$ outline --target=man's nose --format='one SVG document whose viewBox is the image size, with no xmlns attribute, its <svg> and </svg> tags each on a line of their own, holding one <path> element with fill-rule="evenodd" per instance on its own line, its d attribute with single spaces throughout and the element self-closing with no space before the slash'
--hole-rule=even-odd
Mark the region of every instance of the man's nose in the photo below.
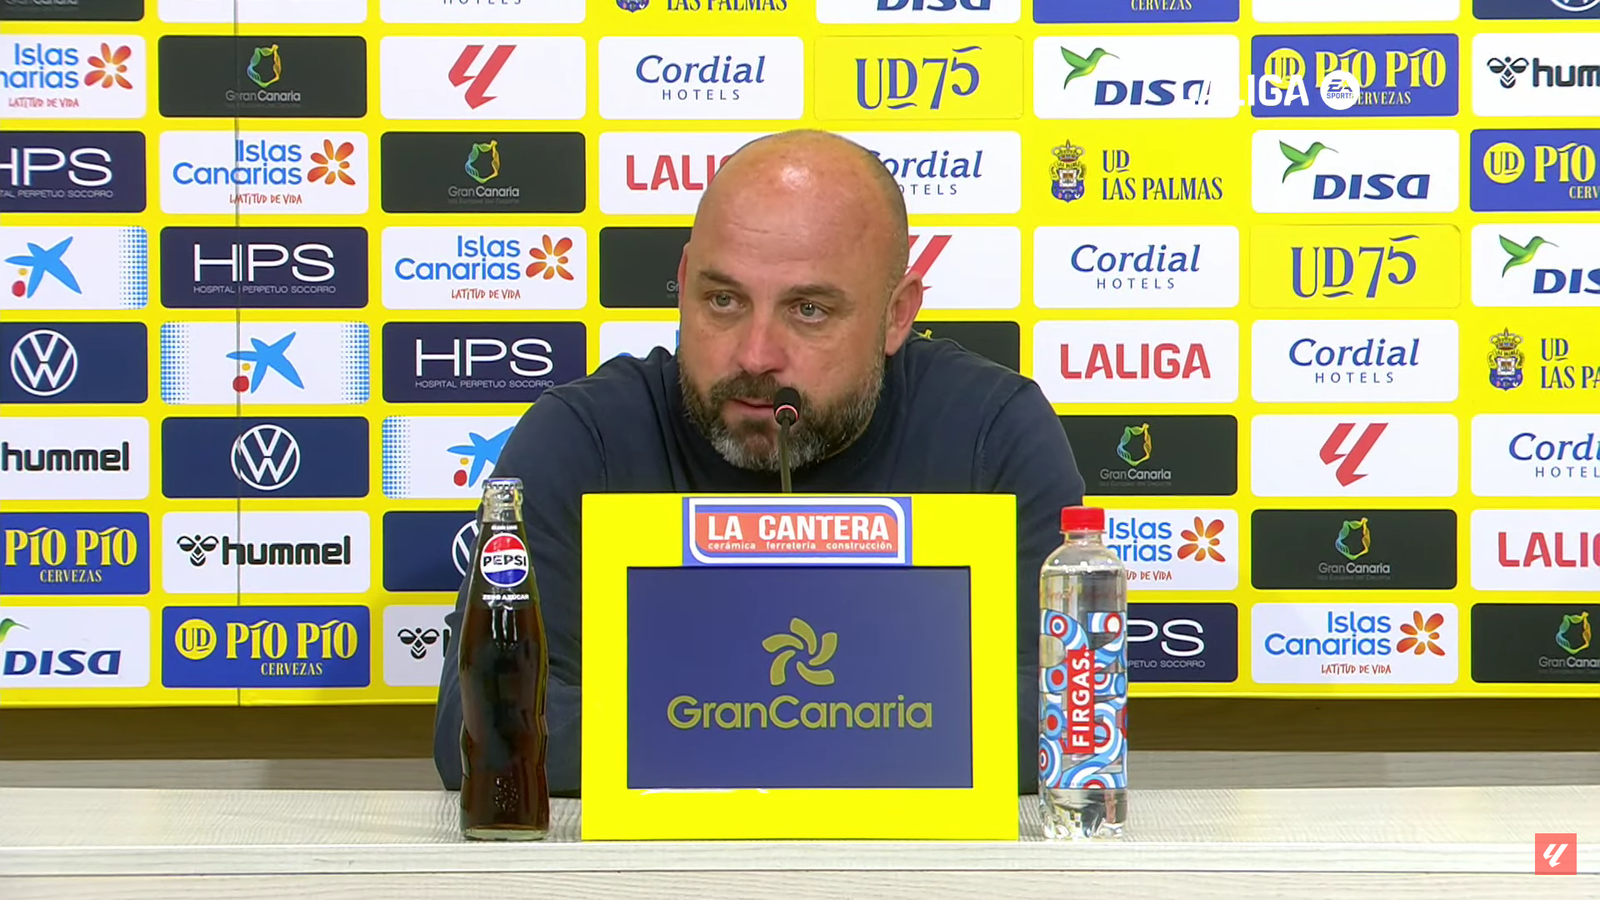
<svg viewBox="0 0 1600 900">
<path fill-rule="evenodd" d="M 748 319 L 737 350 L 737 362 L 744 371 L 757 375 L 781 370 L 787 363 L 783 325 L 778 315 L 768 310 L 759 310 Z"/>
</svg>

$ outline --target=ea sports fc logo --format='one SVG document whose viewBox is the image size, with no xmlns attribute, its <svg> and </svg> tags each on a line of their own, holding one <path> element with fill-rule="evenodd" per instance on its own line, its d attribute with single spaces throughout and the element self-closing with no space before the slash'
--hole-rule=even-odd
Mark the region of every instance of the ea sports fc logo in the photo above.
<svg viewBox="0 0 1600 900">
<path fill-rule="evenodd" d="M 480 570 L 483 576 L 491 585 L 501 588 L 511 588 L 522 584 L 526 579 L 530 568 L 527 550 L 522 540 L 515 534 L 500 534 L 490 537 L 485 544 L 480 557 Z"/>
</svg>

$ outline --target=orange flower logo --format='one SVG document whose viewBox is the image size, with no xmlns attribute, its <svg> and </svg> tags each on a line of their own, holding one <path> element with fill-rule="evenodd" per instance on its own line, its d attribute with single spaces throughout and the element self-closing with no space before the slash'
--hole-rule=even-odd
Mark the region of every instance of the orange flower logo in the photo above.
<svg viewBox="0 0 1600 900">
<path fill-rule="evenodd" d="M 574 279 L 567 267 L 569 260 L 568 254 L 573 245 L 573 240 L 565 237 L 553 242 L 549 235 L 543 235 L 542 247 L 531 247 L 528 253 L 536 260 L 529 264 L 525 273 L 530 278 L 542 275 L 543 279 L 548 280 L 557 277 L 570 281 Z"/>
<path fill-rule="evenodd" d="M 355 185 L 355 180 L 347 173 L 350 166 L 349 160 L 354 151 L 353 143 L 346 141 L 335 148 L 331 141 L 325 139 L 322 152 L 313 151 L 309 156 L 315 164 L 308 172 L 307 177 L 310 183 L 320 182 L 329 185 L 339 182 L 349 185 Z"/>
<path fill-rule="evenodd" d="M 1179 559 L 1188 559 L 1192 556 L 1195 562 L 1203 562 L 1209 559 L 1219 562 L 1226 562 L 1225 558 L 1216 548 L 1221 545 L 1220 536 L 1225 526 L 1223 521 L 1217 518 L 1207 525 L 1198 516 L 1194 520 L 1193 530 L 1185 529 L 1180 532 L 1181 537 L 1187 542 L 1180 546 L 1178 553 Z"/>
<path fill-rule="evenodd" d="M 1414 611 L 1412 622 L 1400 624 L 1400 631 L 1406 636 L 1399 641 L 1396 650 L 1401 653 L 1410 652 L 1419 656 L 1429 652 L 1439 656 L 1446 655 L 1444 650 L 1437 642 L 1441 639 L 1438 630 L 1445 620 L 1441 613 L 1434 613 L 1425 620 L 1419 611 Z"/>
<path fill-rule="evenodd" d="M 109 89 L 115 86 L 131 90 L 133 86 L 124 75 L 128 68 L 126 64 L 131 55 L 131 47 L 121 46 L 112 51 L 108 44 L 102 43 L 99 55 L 93 55 L 87 58 L 92 70 L 85 75 L 85 84 Z"/>
</svg>

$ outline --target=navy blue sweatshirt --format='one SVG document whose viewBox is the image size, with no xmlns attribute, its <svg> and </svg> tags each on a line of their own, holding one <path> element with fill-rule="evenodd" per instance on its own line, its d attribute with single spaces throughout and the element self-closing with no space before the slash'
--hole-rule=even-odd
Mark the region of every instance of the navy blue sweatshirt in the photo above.
<svg viewBox="0 0 1600 900">
<path fill-rule="evenodd" d="M 1082 502 L 1084 482 L 1054 411 L 1034 381 L 946 340 L 914 335 L 886 362 L 883 392 L 871 423 L 858 441 L 834 456 L 792 474 L 796 493 L 1003 493 L 1016 495 L 1018 507 L 1017 578 L 1018 794 L 1037 790 L 1037 633 L 1039 569 L 1060 540 L 1059 510 Z M 659 347 L 644 359 L 616 356 L 587 377 L 546 391 L 526 412 L 504 446 L 493 475 L 521 478 L 525 489 L 524 516 L 549 645 L 547 773 L 552 794 L 576 796 L 580 787 L 581 637 L 581 496 L 598 492 L 779 493 L 779 475 L 738 469 L 725 461 L 686 416 L 681 399 L 676 357 Z M 459 790 L 461 713 L 455 641 L 445 653 L 435 725 L 434 760 L 446 789 Z M 451 635 L 459 635 L 467 588 L 464 580 L 448 622 Z"/>
</svg>

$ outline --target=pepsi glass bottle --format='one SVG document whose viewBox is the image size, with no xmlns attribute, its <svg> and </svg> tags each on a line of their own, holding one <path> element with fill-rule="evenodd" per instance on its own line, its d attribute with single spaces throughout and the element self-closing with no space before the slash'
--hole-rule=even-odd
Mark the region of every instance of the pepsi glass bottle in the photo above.
<svg viewBox="0 0 1600 900">
<path fill-rule="evenodd" d="M 519 478 L 491 478 L 486 481 L 479 516 L 479 532 L 459 639 L 459 670 L 462 716 L 461 749 L 462 769 L 460 826 L 465 838 L 481 840 L 540 840 L 549 831 L 549 795 L 546 768 L 547 730 L 545 716 L 548 664 L 546 637 L 522 516 L 522 485 Z"/>
</svg>

